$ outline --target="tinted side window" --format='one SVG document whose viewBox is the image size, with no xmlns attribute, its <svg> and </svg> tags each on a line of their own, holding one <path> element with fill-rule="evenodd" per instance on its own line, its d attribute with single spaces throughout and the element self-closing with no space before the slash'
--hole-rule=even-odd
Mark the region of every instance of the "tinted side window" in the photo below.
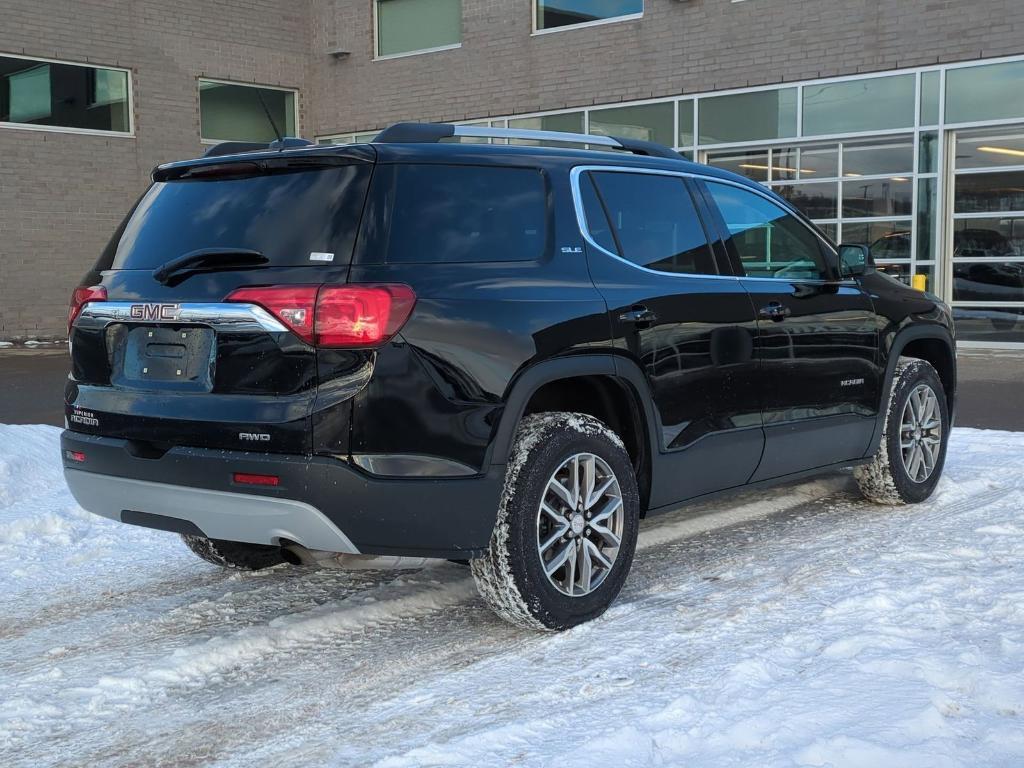
<svg viewBox="0 0 1024 768">
<path fill-rule="evenodd" d="M 689 274 L 716 274 L 717 270 L 708 241 L 688 188 L 681 177 L 619 172 L 594 172 L 592 176 L 620 255 L 638 265 L 659 271 Z"/>
<path fill-rule="evenodd" d="M 820 241 L 811 230 L 784 209 L 756 193 L 730 185 L 707 182 L 707 187 L 716 203 L 731 235 L 730 244 L 738 255 L 747 276 L 812 280 L 828 278 L 828 272 Z"/>
<path fill-rule="evenodd" d="M 530 260 L 541 257 L 545 246 L 547 210 L 545 184 L 541 172 L 536 169 L 497 167 L 430 165 L 396 165 L 393 177 L 393 200 L 386 260 L 391 263 L 484 262 Z"/>
</svg>

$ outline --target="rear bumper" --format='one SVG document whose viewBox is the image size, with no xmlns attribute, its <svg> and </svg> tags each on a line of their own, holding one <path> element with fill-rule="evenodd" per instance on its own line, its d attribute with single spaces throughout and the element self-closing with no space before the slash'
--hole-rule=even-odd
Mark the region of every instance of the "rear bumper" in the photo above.
<svg viewBox="0 0 1024 768">
<path fill-rule="evenodd" d="M 311 457 L 176 447 L 158 457 L 140 455 L 130 441 L 64 431 L 61 438 L 65 477 L 72 494 L 85 510 L 122 522 L 228 540 L 262 544 L 279 544 L 285 539 L 313 549 L 341 552 L 463 559 L 485 552 L 494 524 L 504 467 L 495 467 L 485 476 L 437 479 L 394 479 L 373 477 L 343 461 L 327 457 Z M 235 472 L 276 475 L 281 479 L 277 487 L 240 486 L 232 481 Z M 84 463 L 68 459 L 68 451 L 85 453 Z"/>
</svg>

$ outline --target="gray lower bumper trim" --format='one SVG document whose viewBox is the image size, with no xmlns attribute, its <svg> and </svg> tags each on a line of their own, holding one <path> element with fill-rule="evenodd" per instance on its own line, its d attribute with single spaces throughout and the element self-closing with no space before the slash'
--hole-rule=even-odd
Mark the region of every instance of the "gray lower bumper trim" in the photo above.
<svg viewBox="0 0 1024 768">
<path fill-rule="evenodd" d="M 309 549 L 354 554 L 360 554 L 352 543 L 322 512 L 312 506 L 296 500 L 210 490 L 116 477 L 65 468 L 65 478 L 74 498 L 87 511 L 119 521 L 123 510 L 131 510 L 191 521 L 210 538 L 258 544 L 278 545 L 284 540 L 295 542 Z"/>
</svg>

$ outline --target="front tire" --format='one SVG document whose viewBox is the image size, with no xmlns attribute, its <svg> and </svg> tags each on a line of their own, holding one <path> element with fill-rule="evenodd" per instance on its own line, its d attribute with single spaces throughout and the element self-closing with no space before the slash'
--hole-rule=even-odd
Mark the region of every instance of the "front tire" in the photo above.
<svg viewBox="0 0 1024 768">
<path fill-rule="evenodd" d="M 286 562 L 282 556 L 280 547 L 219 540 L 188 534 L 181 534 L 182 541 L 196 555 L 207 562 L 225 568 L 252 571 L 265 569 Z"/>
<path fill-rule="evenodd" d="M 525 416 L 518 429 L 506 472 L 505 484 L 488 553 L 470 563 L 479 592 L 496 614 L 515 625 L 535 629 L 562 630 L 600 616 L 616 598 L 627 576 L 635 552 L 639 515 L 639 499 L 633 466 L 620 438 L 599 420 L 583 413 L 553 412 Z"/>
<path fill-rule="evenodd" d="M 932 365 L 926 361 L 914 358 L 901 358 L 896 366 L 882 439 L 872 462 L 857 468 L 854 474 L 862 493 L 868 499 L 881 504 L 896 505 L 922 502 L 931 496 L 940 478 L 943 469 L 949 435 L 949 424 L 947 402 L 942 382 Z"/>
</svg>

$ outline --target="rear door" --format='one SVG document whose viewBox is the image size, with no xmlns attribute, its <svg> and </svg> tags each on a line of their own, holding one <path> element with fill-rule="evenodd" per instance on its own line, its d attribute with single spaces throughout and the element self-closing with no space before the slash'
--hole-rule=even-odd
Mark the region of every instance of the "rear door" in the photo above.
<svg viewBox="0 0 1024 768">
<path fill-rule="evenodd" d="M 718 219 L 732 263 L 757 312 L 757 352 L 762 364 L 759 390 L 763 409 L 766 444 L 763 458 L 752 480 L 768 479 L 864 456 L 872 436 L 879 402 L 882 373 L 878 360 L 879 318 L 867 293 L 853 280 L 839 281 L 834 273 L 827 243 L 808 225 L 765 194 L 738 185 L 708 180 L 700 183 Z"/>
<path fill-rule="evenodd" d="M 655 457 L 651 508 L 745 483 L 758 465 L 763 445 L 757 375 L 758 363 L 753 354 L 756 325 L 749 296 L 735 277 L 725 275 L 702 223 L 688 179 L 673 173 L 597 169 L 576 169 L 575 186 L 583 215 L 591 274 L 608 307 L 613 343 L 620 355 L 636 363 L 645 372 L 658 417 L 659 455 Z"/>
<path fill-rule="evenodd" d="M 319 284 L 345 282 L 372 167 L 372 149 L 346 155 L 318 156 L 278 153 L 243 160 L 226 158 L 156 171 L 154 183 L 121 226 L 89 279 L 106 289 L 106 300 L 85 304 L 71 331 L 73 370 L 65 401 L 69 425 L 75 430 L 134 440 L 142 447 L 184 445 L 299 453 L 311 451 L 310 424 L 317 404 L 318 382 L 357 373 L 363 368 L 365 352 L 337 353 L 328 373 L 318 370 L 318 355 L 311 343 L 312 308 L 306 305 Z M 237 295 L 236 291 L 276 285 L 275 292 Z"/>
</svg>

